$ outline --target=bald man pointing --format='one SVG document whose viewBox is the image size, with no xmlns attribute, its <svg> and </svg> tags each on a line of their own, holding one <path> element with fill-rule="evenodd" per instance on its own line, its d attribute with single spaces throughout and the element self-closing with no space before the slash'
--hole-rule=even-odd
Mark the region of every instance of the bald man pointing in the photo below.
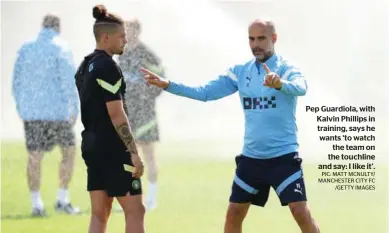
<svg viewBox="0 0 389 233">
<path fill-rule="evenodd" d="M 225 224 L 225 233 L 242 233 L 242 223 L 251 204 L 264 207 L 267 202 L 271 186 L 275 191 L 282 206 L 289 206 L 293 216 L 303 233 L 320 233 L 319 229 L 311 215 L 307 203 L 307 198 L 302 169 L 302 160 L 298 152 L 297 130 L 295 113 L 297 101 L 297 97 L 305 95 L 307 90 L 307 83 L 302 73 L 294 66 L 279 55 L 275 53 L 274 46 L 277 40 L 276 30 L 273 22 L 259 19 L 251 23 L 248 29 L 250 47 L 255 58 L 246 63 L 233 66 L 216 79 L 201 87 L 191 87 L 167 80 L 145 69 L 142 69 L 146 82 L 164 89 L 173 94 L 197 100 L 206 101 L 216 100 L 232 94 L 238 91 L 245 117 L 245 131 L 243 153 L 235 158 L 237 167 L 232 186 L 232 191 Z"/>
</svg>

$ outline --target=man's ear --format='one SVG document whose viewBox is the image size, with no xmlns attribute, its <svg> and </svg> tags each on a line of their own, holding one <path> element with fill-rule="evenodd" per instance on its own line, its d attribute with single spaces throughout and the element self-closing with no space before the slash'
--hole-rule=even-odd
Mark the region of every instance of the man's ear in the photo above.
<svg viewBox="0 0 389 233">
<path fill-rule="evenodd" d="M 102 41 L 106 43 L 108 40 L 108 33 L 102 33 L 101 37 Z"/>
<path fill-rule="evenodd" d="M 277 35 L 275 32 L 272 36 L 272 42 L 275 43 L 276 43 L 277 39 Z"/>
</svg>

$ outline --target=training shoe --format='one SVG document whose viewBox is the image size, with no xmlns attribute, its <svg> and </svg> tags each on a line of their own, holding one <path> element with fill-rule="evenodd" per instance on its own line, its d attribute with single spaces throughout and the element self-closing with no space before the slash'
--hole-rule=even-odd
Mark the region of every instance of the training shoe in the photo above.
<svg viewBox="0 0 389 233">
<path fill-rule="evenodd" d="M 47 215 L 45 209 L 37 208 L 33 208 L 32 215 L 34 217 L 46 217 Z"/>
<path fill-rule="evenodd" d="M 77 207 L 73 207 L 71 204 L 71 203 L 64 204 L 57 201 L 57 202 L 55 206 L 55 210 L 58 212 L 60 212 L 72 215 L 76 215 L 81 213 L 80 209 Z"/>
</svg>

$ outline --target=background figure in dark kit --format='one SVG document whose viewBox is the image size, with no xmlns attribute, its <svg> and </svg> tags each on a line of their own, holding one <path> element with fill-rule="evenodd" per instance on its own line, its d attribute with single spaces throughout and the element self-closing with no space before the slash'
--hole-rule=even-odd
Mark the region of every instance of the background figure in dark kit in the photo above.
<svg viewBox="0 0 389 233">
<path fill-rule="evenodd" d="M 147 172 L 147 177 L 149 182 L 148 191 L 145 201 L 146 210 L 150 211 L 157 207 L 157 186 L 158 168 L 155 155 L 155 143 L 159 141 L 159 132 L 156 113 L 156 98 L 162 93 L 161 89 L 153 86 L 149 86 L 144 82 L 142 74 L 140 72 L 140 67 L 145 67 L 160 75 L 164 75 L 164 70 L 159 59 L 139 38 L 141 31 L 141 24 L 139 20 L 135 18 L 130 20 L 126 21 L 127 41 L 128 41 L 123 54 L 118 57 L 119 64 L 123 72 L 125 80 L 127 84 L 125 101 L 130 118 L 129 119 L 138 147 L 142 149 L 143 158 L 146 164 Z"/>
</svg>

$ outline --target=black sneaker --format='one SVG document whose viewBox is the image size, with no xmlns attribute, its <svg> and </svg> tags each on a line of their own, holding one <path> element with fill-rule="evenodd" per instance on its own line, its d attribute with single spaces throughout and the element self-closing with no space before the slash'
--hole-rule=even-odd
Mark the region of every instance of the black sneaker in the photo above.
<svg viewBox="0 0 389 233">
<path fill-rule="evenodd" d="M 33 208 L 32 216 L 35 217 L 47 217 L 47 215 L 45 209 L 37 208 Z"/>
<path fill-rule="evenodd" d="M 57 201 L 56 206 L 55 204 L 55 209 L 57 212 L 61 212 L 66 214 L 73 215 L 81 214 L 81 212 L 79 208 L 77 207 L 73 207 L 71 204 L 71 203 L 64 204 Z"/>
</svg>

